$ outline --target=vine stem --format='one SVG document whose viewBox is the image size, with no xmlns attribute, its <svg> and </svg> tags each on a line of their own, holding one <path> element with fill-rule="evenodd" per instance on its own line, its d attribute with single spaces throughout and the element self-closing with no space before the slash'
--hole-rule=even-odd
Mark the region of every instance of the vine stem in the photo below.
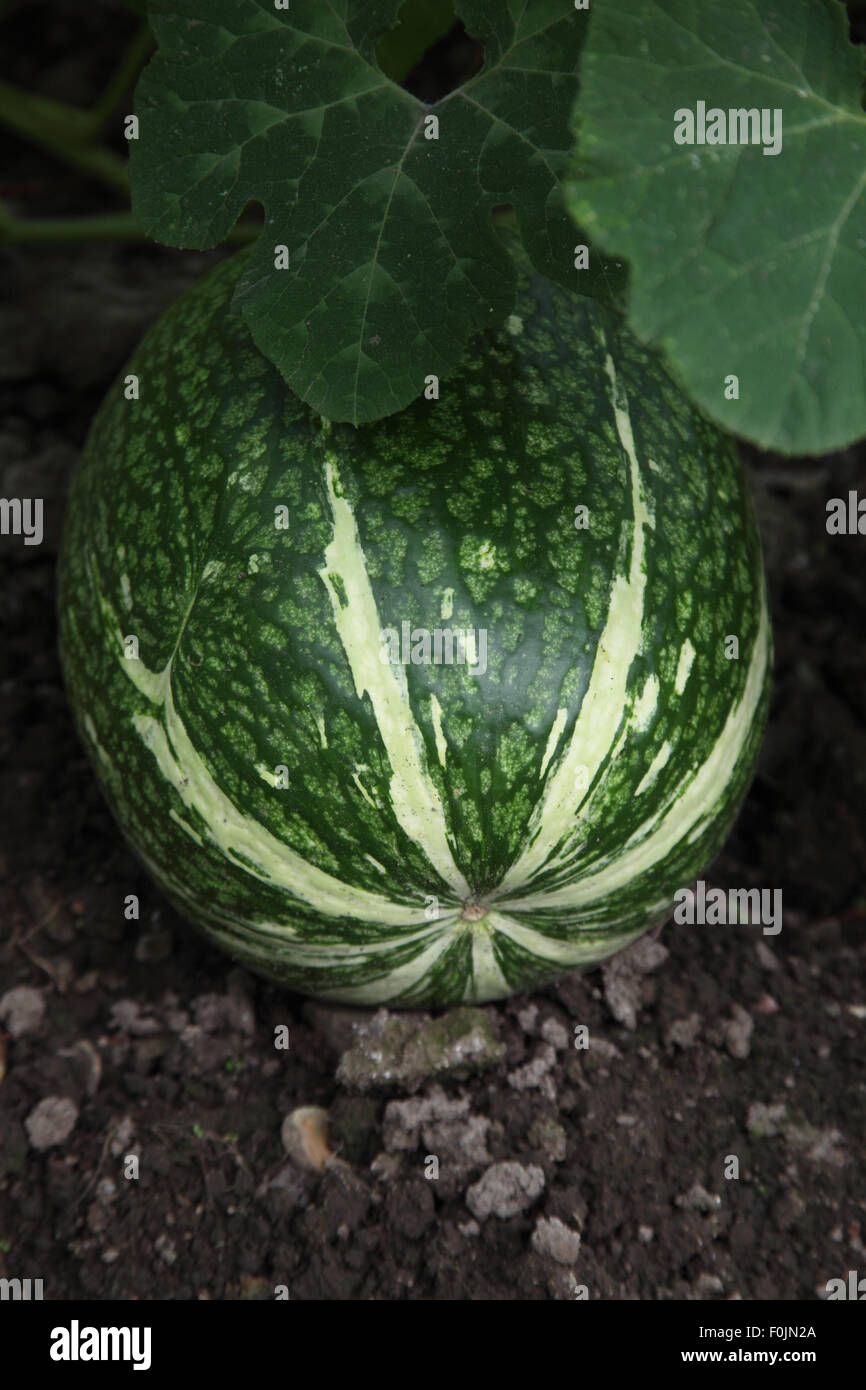
<svg viewBox="0 0 866 1390">
<path fill-rule="evenodd" d="M 12 216 L 0 206 L 0 244 L 59 245 L 80 242 L 149 242 L 156 245 L 145 233 L 139 221 L 131 211 L 74 217 L 24 219 Z M 257 237 L 261 228 L 254 224 L 239 224 L 232 229 L 225 241 L 231 244 L 247 244 Z"/>
<path fill-rule="evenodd" d="M 128 205 L 129 181 L 126 160 L 99 143 L 100 136 L 124 95 L 130 90 L 154 46 L 154 38 L 147 23 L 140 26 L 94 107 L 86 111 L 37 93 L 32 93 L 0 80 L 0 124 L 123 196 Z M 0 201 L 0 244 L 59 245 L 81 242 L 152 242 L 136 216 L 129 210 L 94 215 L 37 218 L 15 217 Z M 246 244 L 254 240 L 260 232 L 259 224 L 237 224 L 225 240 L 231 244 Z"/>
<path fill-rule="evenodd" d="M 0 81 L 0 123 L 31 142 L 40 146 L 58 158 L 121 193 L 128 194 L 129 185 L 126 161 L 97 142 L 121 99 L 133 85 L 154 45 L 153 36 L 147 24 L 142 24 L 129 44 L 101 96 L 92 109 L 85 112 L 72 106 Z"/>
<path fill-rule="evenodd" d="M 130 90 L 154 47 L 154 39 L 148 24 L 143 24 L 132 39 L 101 96 L 92 109 L 86 113 L 87 130 L 90 140 L 98 139 L 123 96 Z"/>
<path fill-rule="evenodd" d="M 60 159 L 128 197 L 129 184 L 125 161 L 112 151 L 94 143 L 91 137 L 91 115 L 68 105 L 25 91 L 0 80 L 0 123 L 31 142 L 40 146 Z"/>
</svg>

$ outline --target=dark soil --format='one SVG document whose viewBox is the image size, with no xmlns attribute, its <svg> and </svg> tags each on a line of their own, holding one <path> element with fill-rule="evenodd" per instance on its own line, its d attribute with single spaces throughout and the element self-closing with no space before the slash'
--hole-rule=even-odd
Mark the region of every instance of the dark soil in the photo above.
<svg viewBox="0 0 866 1390">
<path fill-rule="evenodd" d="M 404 1092 L 355 1091 L 335 1078 L 351 1029 L 340 1011 L 313 1007 L 253 979 L 199 940 L 167 906 L 119 837 L 73 731 L 56 654 L 54 570 L 65 489 L 97 403 L 142 331 L 174 296 L 219 257 L 142 246 L 0 250 L 0 495 L 45 498 L 46 538 L 40 547 L 0 538 L 3 676 L 0 680 L 0 1010 L 0 1277 L 44 1278 L 46 1298 L 270 1299 L 281 1284 L 293 1299 L 555 1299 L 579 1297 L 645 1299 L 818 1299 L 828 1279 L 866 1270 L 864 1155 L 866 1100 L 866 539 L 827 536 L 826 500 L 866 486 L 866 451 L 862 446 L 819 461 L 747 455 L 765 546 L 775 630 L 776 674 L 770 726 L 753 790 L 724 852 L 704 875 L 711 884 L 783 890 L 784 929 L 769 937 L 758 926 L 664 927 L 660 950 L 482 1010 L 505 1049 L 503 1060 L 460 1081 L 421 1082 L 413 1130 Z M 32 2 L 6 8 L 3 78 L 85 105 L 92 101 L 136 22 L 118 5 Z M 103 191 L 8 136 L 0 196 L 21 216 L 108 210 Z M 336 1160 L 316 1175 L 288 1158 L 280 1138 L 283 1118 L 302 1104 L 327 1108 Z M 472 1189 L 490 1166 L 507 1160 L 543 1185 L 514 1216 L 475 1216 Z M 46 1098 L 58 1098 L 42 1134 L 30 1117 Z M 589 1026 L 590 1050 L 574 1048 L 575 1024 Z M 127 895 L 139 896 L 141 920 L 124 919 Z M 289 1050 L 275 1050 L 274 1029 L 289 1026 Z"/>
</svg>

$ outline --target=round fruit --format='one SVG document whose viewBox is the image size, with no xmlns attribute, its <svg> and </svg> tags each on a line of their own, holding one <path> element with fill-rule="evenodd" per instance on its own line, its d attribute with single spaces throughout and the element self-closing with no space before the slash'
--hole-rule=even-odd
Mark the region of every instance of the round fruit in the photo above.
<svg viewBox="0 0 866 1390">
<path fill-rule="evenodd" d="M 247 967 L 302 992 L 343 1001 L 417 1006 L 500 997 L 604 958 L 653 925 L 720 847 L 751 779 L 767 708 L 771 644 L 759 543 L 744 478 L 731 443 L 691 408 L 653 355 L 630 338 L 613 311 L 528 275 L 505 327 L 476 339 L 438 395 L 369 427 L 334 426 L 308 409 L 258 350 L 231 298 L 249 252 L 226 261 L 180 298 L 152 328 L 98 412 L 72 491 L 60 568 L 61 653 L 72 706 L 102 786 L 125 835 L 177 909 Z"/>
</svg>

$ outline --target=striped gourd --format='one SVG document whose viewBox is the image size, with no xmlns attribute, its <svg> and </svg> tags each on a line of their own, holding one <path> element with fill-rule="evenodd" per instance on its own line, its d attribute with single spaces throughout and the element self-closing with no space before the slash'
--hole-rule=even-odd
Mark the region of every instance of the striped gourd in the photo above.
<svg viewBox="0 0 866 1390">
<path fill-rule="evenodd" d="M 80 732 L 122 830 L 176 908 L 248 967 L 303 992 L 342 1001 L 415 1006 L 497 998 L 607 957 L 656 922 L 721 846 L 752 775 L 766 713 L 771 645 L 760 552 L 750 501 L 732 444 L 693 410 L 656 361 L 606 308 L 526 275 L 513 313 L 501 330 L 478 337 L 438 396 L 360 430 L 322 420 L 297 399 L 254 345 L 232 297 L 247 251 L 226 261 L 172 305 L 146 337 L 98 412 L 72 490 L 60 568 L 61 657 Z"/>
</svg>

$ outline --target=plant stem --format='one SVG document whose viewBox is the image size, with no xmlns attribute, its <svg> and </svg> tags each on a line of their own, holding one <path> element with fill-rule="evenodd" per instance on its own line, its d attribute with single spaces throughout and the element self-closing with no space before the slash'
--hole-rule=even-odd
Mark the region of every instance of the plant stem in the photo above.
<svg viewBox="0 0 866 1390">
<path fill-rule="evenodd" d="M 128 179 L 126 162 L 112 151 L 94 144 L 90 138 L 91 128 L 90 114 L 43 96 L 27 92 L 0 80 L 0 122 L 24 138 L 44 148 L 60 159 L 119 192 L 128 193 Z"/>
<path fill-rule="evenodd" d="M 89 139 L 95 140 L 101 133 L 122 98 L 133 85 L 141 69 L 149 56 L 154 45 L 154 38 L 147 24 L 143 24 L 127 48 L 105 90 L 93 108 L 86 115 Z"/>
<path fill-rule="evenodd" d="M 139 220 L 130 211 L 75 217 L 20 219 L 11 216 L 0 207 L 0 244 L 57 245 L 79 242 L 149 242 L 157 244 L 147 237 Z M 255 239 L 261 228 L 255 224 L 240 224 L 234 227 L 225 240 L 228 244 L 247 244 Z"/>
<path fill-rule="evenodd" d="M 28 218 L 0 217 L 0 244 L 14 243 L 32 245 L 95 241 L 136 241 L 144 239 L 143 229 L 132 213 L 121 212 L 101 215 L 60 218 Z"/>
</svg>

